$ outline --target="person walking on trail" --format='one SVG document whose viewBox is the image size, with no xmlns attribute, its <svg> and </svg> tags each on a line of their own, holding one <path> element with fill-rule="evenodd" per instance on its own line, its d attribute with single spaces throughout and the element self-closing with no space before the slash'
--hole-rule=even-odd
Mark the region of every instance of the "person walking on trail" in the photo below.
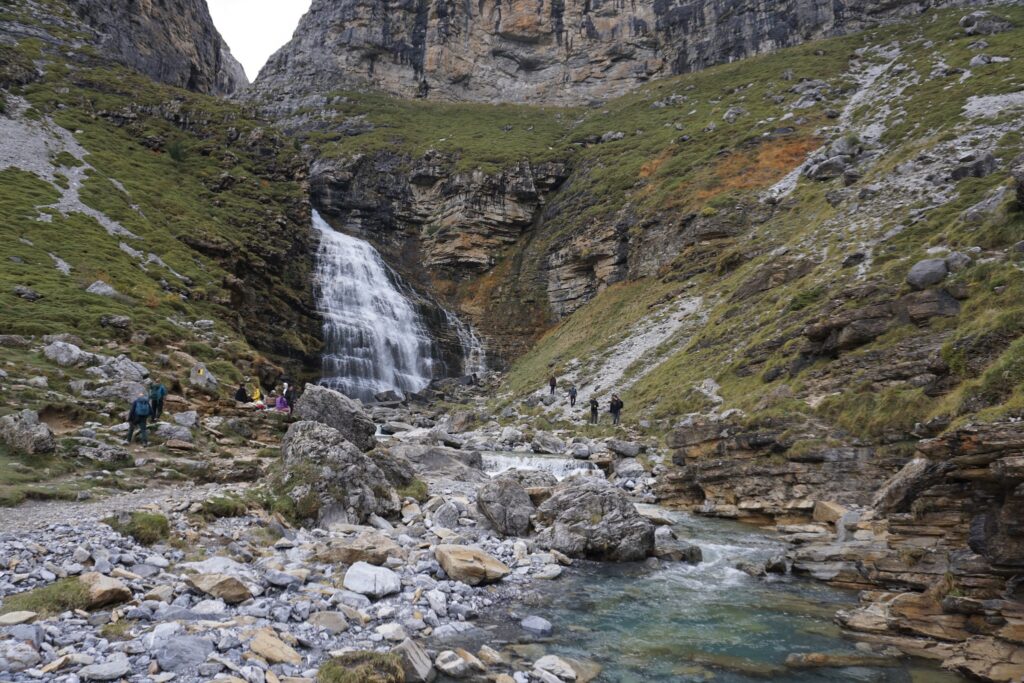
<svg viewBox="0 0 1024 683">
<path fill-rule="evenodd" d="M 599 411 L 599 403 L 596 397 L 592 397 L 590 400 L 590 423 L 595 425 L 598 423 Z"/>
<path fill-rule="evenodd" d="M 288 410 L 289 415 L 293 413 L 295 401 L 296 396 L 295 395 L 296 391 L 294 385 L 286 384 L 285 386 L 284 397 L 287 402 Z"/>
<path fill-rule="evenodd" d="M 140 440 L 143 446 L 148 447 L 148 438 L 147 421 L 151 414 L 151 404 L 149 399 L 144 395 L 140 395 L 132 402 L 128 417 L 129 429 L 126 444 L 131 444 L 136 430 L 137 429 L 139 433 Z"/>
<path fill-rule="evenodd" d="M 620 424 L 620 414 L 624 406 L 624 404 L 617 394 L 613 394 L 610 404 L 610 411 L 612 415 L 612 422 L 614 426 Z"/>
<path fill-rule="evenodd" d="M 239 384 L 238 388 L 235 393 L 234 397 L 234 401 L 245 404 L 250 402 L 250 398 L 245 386 L 244 382 Z"/>
<path fill-rule="evenodd" d="M 555 376 L 551 375 L 548 382 L 550 390 L 550 395 L 554 397 L 557 385 L 557 380 Z"/>
<path fill-rule="evenodd" d="M 155 380 L 150 383 L 149 391 L 150 413 L 154 422 L 160 418 L 163 412 L 164 400 L 167 394 L 167 388 L 160 382 Z"/>
<path fill-rule="evenodd" d="M 571 408 L 575 406 L 576 401 L 578 393 L 575 385 L 573 384 L 570 388 L 568 394 L 570 402 L 570 406 Z"/>
</svg>

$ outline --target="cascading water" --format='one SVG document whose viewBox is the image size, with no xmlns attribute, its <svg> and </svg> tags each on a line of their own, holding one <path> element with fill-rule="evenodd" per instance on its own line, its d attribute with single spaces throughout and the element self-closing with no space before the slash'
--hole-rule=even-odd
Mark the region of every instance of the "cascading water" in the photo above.
<svg viewBox="0 0 1024 683">
<path fill-rule="evenodd" d="M 322 358 L 322 383 L 351 397 L 369 400 L 380 391 L 395 390 L 405 394 L 420 391 L 445 372 L 437 346 L 418 307 L 402 291 L 402 280 L 383 260 L 375 248 L 367 242 L 334 230 L 315 210 L 312 225 L 320 234 L 315 280 L 317 304 L 323 316 L 325 351 Z M 462 345 L 464 372 L 482 372 L 485 361 L 482 346 L 473 331 L 453 314 L 442 309 L 445 317 Z"/>
<path fill-rule="evenodd" d="M 513 453 L 482 453 L 482 463 L 484 471 L 490 475 L 495 476 L 511 469 L 530 470 L 538 470 L 550 473 L 559 481 L 569 476 L 591 476 L 604 477 L 604 472 L 592 462 L 577 460 L 570 457 L 547 456 Z"/>
</svg>

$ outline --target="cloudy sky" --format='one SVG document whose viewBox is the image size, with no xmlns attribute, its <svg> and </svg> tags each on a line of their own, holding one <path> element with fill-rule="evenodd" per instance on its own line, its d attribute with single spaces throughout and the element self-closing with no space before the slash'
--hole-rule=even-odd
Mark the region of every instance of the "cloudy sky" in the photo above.
<svg viewBox="0 0 1024 683">
<path fill-rule="evenodd" d="M 254 79 L 268 58 L 290 39 L 301 17 L 309 8 L 311 0 L 208 0 L 210 11 L 216 26 L 228 44 L 233 54 L 242 64 L 250 80 Z"/>
</svg>

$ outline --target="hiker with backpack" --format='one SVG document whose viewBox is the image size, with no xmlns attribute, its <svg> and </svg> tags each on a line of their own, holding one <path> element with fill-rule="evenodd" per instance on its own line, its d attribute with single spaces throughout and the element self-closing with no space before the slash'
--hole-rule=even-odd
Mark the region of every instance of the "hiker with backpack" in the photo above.
<svg viewBox="0 0 1024 683">
<path fill-rule="evenodd" d="M 126 444 L 131 444 L 137 428 L 141 442 L 144 447 L 149 447 L 148 438 L 147 421 L 151 414 L 151 404 L 149 399 L 145 394 L 141 394 L 132 402 L 128 417 L 129 429 Z"/>
<path fill-rule="evenodd" d="M 599 403 L 597 397 L 592 397 L 590 400 L 590 424 L 598 424 L 599 416 L 598 412 L 599 410 Z"/>
<path fill-rule="evenodd" d="M 160 382 L 154 379 L 150 384 L 149 389 L 150 413 L 154 421 L 158 420 L 161 416 L 163 411 L 164 400 L 167 394 L 167 388 Z"/>
</svg>

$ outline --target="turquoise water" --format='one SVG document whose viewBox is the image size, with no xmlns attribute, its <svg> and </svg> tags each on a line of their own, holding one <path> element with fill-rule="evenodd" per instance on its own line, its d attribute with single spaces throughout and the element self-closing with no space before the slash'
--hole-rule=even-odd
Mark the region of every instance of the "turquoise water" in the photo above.
<svg viewBox="0 0 1024 683">
<path fill-rule="evenodd" d="M 842 639 L 831 619 L 837 609 L 857 604 L 857 593 L 833 589 L 819 582 L 789 577 L 754 579 L 732 567 L 741 560 L 763 560 L 781 551 L 784 546 L 771 536 L 745 525 L 676 514 L 675 533 L 703 548 L 704 562 L 696 566 L 672 563 L 655 570 L 639 565 L 579 563 L 557 580 L 540 586 L 519 608 L 521 614 L 538 614 L 554 623 L 553 638 L 538 641 L 523 635 L 514 621 L 495 619 L 483 624 L 491 628 L 492 637 L 505 638 L 525 663 L 546 652 L 593 661 L 603 666 L 599 680 L 616 683 L 713 681 L 727 683 L 772 680 L 797 682 L 946 683 L 967 680 L 941 671 L 927 662 L 899 660 L 894 667 L 856 667 L 803 670 L 788 669 L 783 665 L 789 653 L 857 653 L 853 643 Z"/>
</svg>

